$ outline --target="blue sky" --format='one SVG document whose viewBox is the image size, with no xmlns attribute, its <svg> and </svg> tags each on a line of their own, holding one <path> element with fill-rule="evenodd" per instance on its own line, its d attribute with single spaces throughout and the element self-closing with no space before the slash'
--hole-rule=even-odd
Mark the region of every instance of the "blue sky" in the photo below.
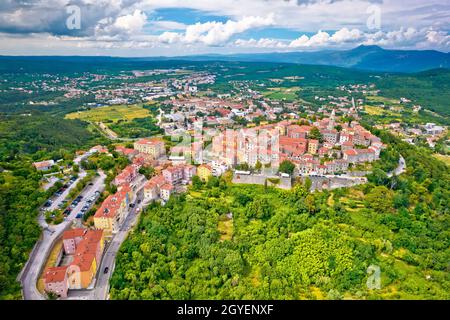
<svg viewBox="0 0 450 320">
<path fill-rule="evenodd" d="M 31 0 L 27 2 L 20 0 L 3 0 L 0 4 L 0 54 L 29 55 L 51 54 L 58 55 L 72 54 L 83 55 L 140 56 L 165 55 L 171 56 L 202 53 L 223 53 L 289 51 L 305 51 L 329 49 L 348 49 L 363 44 L 395 49 L 433 49 L 448 52 L 450 44 L 449 28 L 450 14 L 450 0 L 409 0 L 407 6 L 400 0 L 177 0 Z"/>
</svg>

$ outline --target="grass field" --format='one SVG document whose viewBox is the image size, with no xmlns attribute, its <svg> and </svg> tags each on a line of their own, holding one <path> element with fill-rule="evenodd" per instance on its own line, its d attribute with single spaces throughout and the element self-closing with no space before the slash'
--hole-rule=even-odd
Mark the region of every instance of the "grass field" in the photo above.
<svg viewBox="0 0 450 320">
<path fill-rule="evenodd" d="M 450 156 L 446 155 L 436 154 L 434 154 L 434 157 L 443 162 L 449 166 L 450 166 Z"/>
<path fill-rule="evenodd" d="M 380 96 L 368 96 L 365 98 L 369 101 L 368 102 L 380 103 L 392 105 L 396 105 L 399 104 L 399 100 L 387 98 Z"/>
<path fill-rule="evenodd" d="M 44 273 L 46 269 L 52 267 L 56 266 L 56 261 L 62 246 L 62 240 L 59 240 L 54 246 L 48 258 L 42 273 L 38 279 L 37 288 L 43 294 L 45 290 L 45 286 L 43 278 Z"/>
<path fill-rule="evenodd" d="M 98 122 L 108 121 L 117 122 L 120 120 L 131 120 L 139 118 L 145 118 L 151 116 L 150 112 L 141 105 L 117 105 L 115 106 L 110 106 L 94 108 L 89 110 L 68 114 L 66 117 L 68 119 L 80 119 L 85 121 Z"/>
<path fill-rule="evenodd" d="M 229 219 L 231 220 L 219 221 L 218 226 L 218 230 L 220 233 L 221 234 L 220 239 L 221 241 L 230 240 L 232 239 L 233 231 L 233 220 Z"/>
<path fill-rule="evenodd" d="M 302 89 L 299 87 L 294 87 L 286 88 L 282 87 L 278 87 L 276 88 L 268 88 L 268 91 L 263 92 L 264 96 L 270 99 L 277 100 L 285 100 L 292 101 L 296 99 L 297 99 L 297 93 Z"/>
</svg>

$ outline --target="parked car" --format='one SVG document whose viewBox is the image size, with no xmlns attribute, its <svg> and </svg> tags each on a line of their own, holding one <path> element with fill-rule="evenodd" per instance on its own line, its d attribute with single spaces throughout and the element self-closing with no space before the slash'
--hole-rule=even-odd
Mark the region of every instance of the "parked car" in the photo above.
<svg viewBox="0 0 450 320">
<path fill-rule="evenodd" d="M 80 214 L 77 214 L 76 218 L 79 219 L 83 217 L 83 214 L 79 213 Z"/>
</svg>

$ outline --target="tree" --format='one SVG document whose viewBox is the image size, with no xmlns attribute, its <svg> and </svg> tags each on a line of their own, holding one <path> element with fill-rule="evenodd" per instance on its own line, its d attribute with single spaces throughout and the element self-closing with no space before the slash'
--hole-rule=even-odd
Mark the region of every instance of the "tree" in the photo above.
<svg viewBox="0 0 450 320">
<path fill-rule="evenodd" d="M 393 206 L 393 192 L 384 186 L 377 186 L 370 191 L 366 196 L 366 202 L 368 207 L 373 209 L 378 213 L 386 213 L 391 211 Z"/>
<path fill-rule="evenodd" d="M 312 182 L 310 178 L 308 177 L 306 177 L 304 183 L 305 188 L 308 192 L 309 191 L 311 190 Z"/>
<path fill-rule="evenodd" d="M 295 165 L 291 162 L 289 160 L 285 160 L 280 164 L 279 168 L 279 172 L 285 173 L 291 175 L 293 174 L 295 169 Z"/>
<path fill-rule="evenodd" d="M 308 138 L 317 140 L 322 141 L 323 138 L 321 132 L 320 134 L 320 130 L 316 127 L 313 127 L 310 131 L 308 135 Z"/>
<path fill-rule="evenodd" d="M 378 168 L 375 168 L 372 173 L 371 173 L 368 175 L 367 176 L 368 181 L 374 184 L 379 185 L 386 185 L 389 179 L 386 173 L 382 170 Z"/>
<path fill-rule="evenodd" d="M 262 167 L 262 163 L 259 161 L 257 161 L 255 165 L 255 169 L 258 171 L 260 171 Z"/>
<path fill-rule="evenodd" d="M 155 169 L 152 167 L 144 167 L 144 166 L 139 169 L 139 173 L 145 176 L 148 180 L 152 178 L 155 174 Z"/>
<path fill-rule="evenodd" d="M 203 187 L 204 183 L 203 182 L 200 178 L 199 176 L 195 175 L 194 177 L 193 175 L 192 181 L 192 185 L 194 190 L 199 190 Z"/>
</svg>

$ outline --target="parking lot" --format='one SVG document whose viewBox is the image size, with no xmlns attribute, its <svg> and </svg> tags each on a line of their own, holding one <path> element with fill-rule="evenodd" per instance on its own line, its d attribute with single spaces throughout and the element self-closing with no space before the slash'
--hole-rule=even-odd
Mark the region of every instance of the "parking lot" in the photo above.
<svg viewBox="0 0 450 320">
<path fill-rule="evenodd" d="M 76 186 L 77 182 L 86 176 L 86 172 L 81 172 L 78 177 L 73 176 L 64 184 L 62 188 L 55 192 L 55 193 L 43 206 L 43 210 L 48 211 L 52 211 L 63 208 L 64 204 L 67 202 L 67 198 L 69 194 L 70 190 Z"/>
</svg>

